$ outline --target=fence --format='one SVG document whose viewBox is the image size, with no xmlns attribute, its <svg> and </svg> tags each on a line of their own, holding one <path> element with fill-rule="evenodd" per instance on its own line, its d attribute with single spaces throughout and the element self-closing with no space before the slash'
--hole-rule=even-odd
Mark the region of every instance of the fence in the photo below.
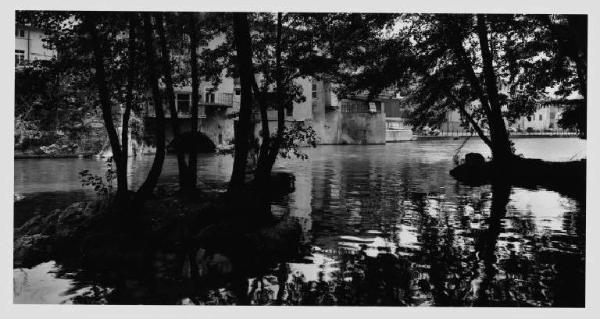
<svg viewBox="0 0 600 319">
<path fill-rule="evenodd" d="M 521 132 L 511 132 L 509 133 L 511 137 L 529 137 L 527 136 L 536 137 L 534 136 L 543 137 L 575 137 L 579 136 L 579 133 L 575 131 L 561 130 L 555 130 L 551 131 L 535 131 L 529 132 L 525 131 Z M 477 136 L 477 132 L 462 131 L 457 130 L 453 131 L 437 131 L 434 133 L 416 132 L 413 134 L 419 137 L 456 137 Z M 484 135 L 489 136 L 489 131 Z"/>
</svg>

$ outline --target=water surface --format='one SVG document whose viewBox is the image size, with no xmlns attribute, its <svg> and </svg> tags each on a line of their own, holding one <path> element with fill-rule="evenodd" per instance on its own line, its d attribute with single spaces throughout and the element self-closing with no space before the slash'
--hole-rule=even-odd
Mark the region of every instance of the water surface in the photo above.
<svg viewBox="0 0 600 319">
<path fill-rule="evenodd" d="M 447 174 L 454 165 L 451 160 L 462 140 L 431 140 L 382 145 L 350 146 L 323 146 L 306 150 L 310 160 L 279 160 L 275 167 L 294 172 L 296 179 L 296 191 L 277 204 L 279 214 L 297 219 L 302 227 L 304 243 L 311 249 L 303 260 L 294 260 L 268 270 L 262 278 L 249 278 L 252 303 L 258 304 L 285 304 L 499 306 L 584 306 L 585 213 L 583 204 L 558 193 L 542 189 L 531 190 L 502 185 L 471 187 L 460 184 Z M 63 206 L 75 200 L 94 198 L 94 193 L 81 187 L 76 173 L 84 168 L 101 174 L 104 163 L 90 159 L 53 159 L 49 160 L 15 160 L 15 191 L 21 199 L 15 203 L 15 224 L 33 212 L 46 210 L 50 201 Z M 49 274 L 42 285 L 29 281 L 26 288 L 15 279 L 15 302 L 57 303 L 79 301 L 71 294 L 83 288 L 88 295 L 92 286 L 81 287 L 64 276 L 51 275 L 62 267 L 53 263 L 30 269 L 15 269 L 15 278 L 24 278 L 26 273 Z M 529 157 L 555 161 L 563 161 L 585 157 L 585 141 L 574 138 L 515 138 L 517 152 Z M 229 179 L 233 157 L 206 155 L 199 160 L 199 180 L 210 185 L 219 185 Z M 229 285 L 225 283 L 205 296 L 166 301 L 177 303 L 236 303 Z M 133 162 L 130 184 L 139 185 L 151 163 L 151 156 Z M 165 182 L 176 182 L 176 160 L 168 156 L 161 179 Z M 484 143 L 474 138 L 467 142 L 461 153 L 475 151 L 490 156 Z M 113 287 L 101 287 L 100 291 L 108 295 Z M 281 277 L 283 267 L 288 274 Z"/>
</svg>

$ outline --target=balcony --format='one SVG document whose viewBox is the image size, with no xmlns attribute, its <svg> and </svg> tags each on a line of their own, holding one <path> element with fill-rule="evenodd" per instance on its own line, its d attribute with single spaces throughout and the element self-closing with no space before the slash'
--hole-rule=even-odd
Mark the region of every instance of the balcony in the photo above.
<svg viewBox="0 0 600 319">
<path fill-rule="evenodd" d="M 234 101 L 234 97 L 233 93 L 212 93 L 208 92 L 203 95 L 201 95 L 198 107 L 198 118 L 206 118 L 207 110 L 210 112 L 212 110 L 233 107 Z M 178 111 L 178 118 L 191 118 L 191 108 L 190 93 L 176 93 L 176 107 Z M 149 103 L 144 107 L 143 116 L 148 117 L 154 117 L 156 116 L 153 104 Z M 172 118 L 167 104 L 163 104 L 165 118 Z"/>
<path fill-rule="evenodd" d="M 233 105 L 233 93 L 209 93 L 207 92 L 201 97 L 200 104 L 209 106 L 210 105 L 221 106 L 232 107 Z"/>
<path fill-rule="evenodd" d="M 357 100 L 343 99 L 341 102 L 341 113 L 381 113 L 381 101 L 374 101 L 370 102 L 363 100 Z"/>
</svg>

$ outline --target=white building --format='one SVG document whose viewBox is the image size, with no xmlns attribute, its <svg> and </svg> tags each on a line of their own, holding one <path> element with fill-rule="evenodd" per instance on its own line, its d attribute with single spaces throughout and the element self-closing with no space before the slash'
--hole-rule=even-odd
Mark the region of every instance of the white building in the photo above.
<svg viewBox="0 0 600 319">
<path fill-rule="evenodd" d="M 43 39 L 47 37 L 46 36 L 43 31 L 29 26 L 20 25 L 16 25 L 15 30 L 15 65 L 18 66 L 30 61 L 41 60 L 48 60 L 56 56 L 56 51 L 46 47 L 46 44 Z"/>
</svg>

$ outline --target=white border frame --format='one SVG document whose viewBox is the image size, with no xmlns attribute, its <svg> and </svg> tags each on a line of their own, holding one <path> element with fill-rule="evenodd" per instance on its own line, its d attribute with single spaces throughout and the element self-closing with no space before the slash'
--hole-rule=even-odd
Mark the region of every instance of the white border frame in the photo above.
<svg viewBox="0 0 600 319">
<path fill-rule="evenodd" d="M 5 100 L 0 116 L 2 134 L 0 140 L 0 148 L 3 152 L 0 191 L 1 214 L 0 247 L 2 253 L 0 277 L 0 318 L 149 318 L 196 318 L 200 317 L 217 318 L 258 317 L 293 318 L 349 316 L 355 318 L 374 316 L 408 316 L 437 318 L 444 317 L 502 318 L 515 315 L 530 318 L 564 318 L 568 316 L 587 317 L 598 317 L 598 294 L 596 285 L 600 283 L 598 274 L 594 270 L 598 268 L 599 236 L 594 234 L 598 224 L 598 198 L 600 170 L 598 159 L 599 151 L 598 147 L 599 131 L 598 126 L 588 125 L 587 157 L 588 161 L 586 235 L 586 309 L 459 308 L 406 308 L 384 307 L 299 307 L 163 306 L 88 306 L 66 305 L 13 305 L 12 278 L 13 205 L 14 171 L 13 137 L 14 127 L 14 67 L 12 47 L 15 10 L 116 10 L 135 11 L 293 11 L 315 12 L 320 11 L 457 13 L 470 12 L 505 13 L 579 13 L 588 14 L 589 53 L 588 58 L 588 120 L 600 119 L 600 111 L 597 104 L 599 94 L 593 88 L 598 85 L 600 72 L 598 61 L 600 57 L 600 3 L 593 0 L 498 0 L 494 1 L 460 0 L 414 0 L 409 3 L 404 0 L 306 0 L 299 2 L 284 3 L 280 0 L 256 0 L 252 1 L 230 0 L 209 1 L 193 0 L 162 1 L 152 0 L 102 0 L 98 1 L 50 0 L 23 0 L 1 3 L 2 11 L 2 42 L 8 44 L 1 52 L 2 79 L 1 86 Z"/>
</svg>

